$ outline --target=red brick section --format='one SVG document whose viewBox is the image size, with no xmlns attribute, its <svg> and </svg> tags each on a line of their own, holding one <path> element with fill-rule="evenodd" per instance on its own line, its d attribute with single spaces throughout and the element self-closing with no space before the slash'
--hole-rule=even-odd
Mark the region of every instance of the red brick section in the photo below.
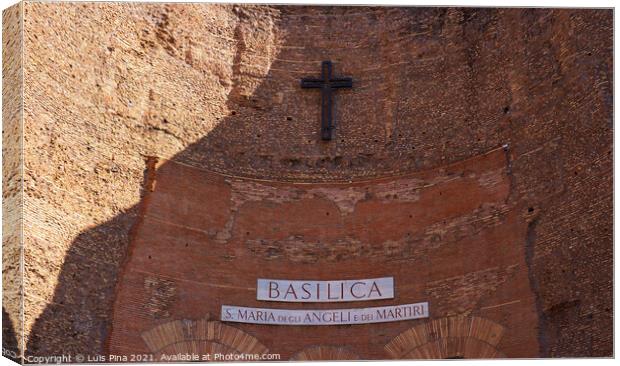
<svg viewBox="0 0 620 366">
<path fill-rule="evenodd" d="M 223 175 L 170 161 L 160 165 L 155 172 L 152 190 L 146 198 L 142 217 L 133 240 L 113 310 L 113 324 L 109 345 L 111 354 L 154 353 L 161 351 L 148 348 L 141 335 L 159 325 L 178 319 L 194 321 L 206 318 L 218 321 L 221 304 L 245 306 L 296 309 L 381 306 L 429 301 L 431 319 L 351 326 L 289 326 L 228 324 L 254 337 L 272 352 L 279 353 L 286 359 L 308 347 L 325 345 L 340 346 L 364 359 L 388 359 L 384 346 L 405 330 L 431 320 L 455 315 L 476 316 L 488 319 L 504 327 L 504 333 L 497 350 L 509 357 L 534 357 L 538 355 L 537 329 L 539 325 L 527 270 L 525 247 L 528 218 L 521 215 L 525 210 L 509 202 L 510 180 L 507 153 L 502 147 L 457 163 L 418 173 L 362 181 L 323 183 L 294 183 L 254 180 Z M 256 300 L 256 278 L 307 279 L 323 280 L 367 278 L 393 276 L 395 280 L 395 299 L 362 303 L 308 304 L 260 302 Z"/>
</svg>

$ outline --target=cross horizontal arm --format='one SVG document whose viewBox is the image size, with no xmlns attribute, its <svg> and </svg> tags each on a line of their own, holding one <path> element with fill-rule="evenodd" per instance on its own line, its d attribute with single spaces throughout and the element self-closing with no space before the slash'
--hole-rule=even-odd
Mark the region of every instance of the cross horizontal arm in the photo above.
<svg viewBox="0 0 620 366">
<path fill-rule="evenodd" d="M 304 88 L 322 88 L 324 82 L 322 79 L 312 78 L 305 78 L 301 80 L 301 87 Z"/>
<path fill-rule="evenodd" d="M 352 78 L 332 78 L 334 79 L 330 79 L 330 87 L 335 88 L 351 88 L 352 86 Z"/>
</svg>

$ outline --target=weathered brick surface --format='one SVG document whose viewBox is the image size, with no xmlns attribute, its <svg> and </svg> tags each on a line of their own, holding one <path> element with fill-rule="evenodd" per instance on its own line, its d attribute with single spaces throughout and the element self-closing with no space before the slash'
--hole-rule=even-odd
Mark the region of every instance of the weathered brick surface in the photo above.
<svg viewBox="0 0 620 366">
<path fill-rule="evenodd" d="M 256 300 L 256 278 L 315 279 L 319 280 L 367 278 L 395 276 L 395 299 L 373 302 L 372 306 L 396 305 L 429 300 L 432 319 L 475 315 L 495 321 L 506 329 L 501 349 L 494 353 L 483 352 L 477 356 L 533 357 L 538 355 L 537 316 L 534 295 L 529 285 L 525 249 L 527 220 L 522 207 L 508 201 L 510 189 L 507 152 L 501 147 L 465 161 L 410 175 L 373 179 L 350 183 L 291 183 L 226 176 L 170 161 L 153 170 L 152 192 L 145 197 L 140 221 L 130 248 L 131 255 L 123 271 L 113 311 L 113 322 L 109 348 L 110 354 L 163 353 L 162 348 L 148 348 L 141 335 L 176 319 L 218 319 L 221 305 L 299 309 L 340 307 L 330 303 L 314 304 L 266 303 Z M 363 359 L 389 358 L 383 347 L 405 330 L 426 321 L 415 320 L 384 324 L 303 327 L 302 337 L 298 326 L 234 325 L 286 360 L 309 347 L 334 344 L 345 347 Z M 152 282 L 165 283 L 166 293 L 174 293 L 176 297 L 164 314 L 153 312 Z M 352 197 L 357 197 L 353 205 L 341 205 Z M 461 230 L 460 236 L 448 235 L 451 230 Z M 212 342 L 232 346 L 220 338 Z M 161 347 L 176 343 L 171 339 Z M 198 337 L 184 342 L 201 341 Z"/>
<path fill-rule="evenodd" d="M 23 131 L 22 118 L 23 102 L 22 98 L 23 84 L 22 73 L 23 69 L 22 54 L 23 40 L 22 7 L 18 4 L 3 11 L 2 46 L 3 67 L 2 106 L 3 121 L 2 136 L 3 179 L 2 186 L 2 239 L 3 243 L 2 274 L 3 293 L 2 298 L 2 339 L 3 355 L 16 360 L 21 356 L 24 345 L 20 336 L 23 328 L 23 282 L 21 260 L 23 252 L 23 164 L 22 141 Z"/>
<path fill-rule="evenodd" d="M 516 282 L 534 292 L 536 321 L 489 314 L 499 325 L 519 321 L 537 336 L 538 349 L 516 337 L 504 337 L 498 347 L 541 356 L 609 356 L 612 352 L 612 10 L 240 6 L 197 4 L 23 3 L 24 40 L 24 222 L 29 231 L 25 236 L 25 332 L 29 354 L 88 353 L 103 349 L 111 331 L 114 295 L 124 258 L 131 261 L 130 230 L 141 217 L 143 189 L 152 177 L 145 173 L 145 156 L 155 156 L 223 176 L 240 176 L 236 195 L 211 202 L 216 207 L 244 202 L 279 205 L 300 199 L 291 184 L 313 182 L 356 182 L 436 169 L 480 155 L 505 144 L 510 144 L 508 200 L 501 204 L 470 209 L 471 220 L 453 220 L 445 225 L 429 221 L 413 242 L 398 237 L 383 246 L 341 236 L 329 246 L 288 235 L 274 239 L 268 249 L 255 237 L 240 247 L 271 265 L 285 260 L 302 266 L 319 263 L 336 266 L 342 258 L 415 259 L 428 256 L 447 242 L 461 243 L 512 220 L 528 225 L 519 238 L 528 279 Z M 447 312 L 471 307 L 470 291 L 508 297 L 526 290 L 512 287 L 510 270 L 490 267 L 435 285 L 425 296 L 436 293 Z M 352 75 L 355 88 L 338 92 L 335 111 L 336 135 L 330 144 L 319 141 L 319 94 L 297 87 L 301 76 L 318 76 L 320 61 L 331 58 L 337 75 Z M 180 293 L 155 276 L 148 285 L 143 279 L 134 285 L 151 293 L 146 314 L 170 315 Z M 355 188 L 339 190 L 316 191 L 334 212 L 356 213 L 364 199 Z M 222 210 L 211 223 L 195 222 L 191 225 L 224 225 L 213 240 L 216 246 L 231 240 L 233 224 Z M 264 188 L 256 190 L 252 179 L 283 182 L 281 197 Z M 385 195 L 416 199 L 409 188 L 384 186 Z M 496 184 L 493 172 L 479 183 Z M 445 286 L 462 286 L 446 297 Z M 184 189 L 210 189 L 207 182 Z M 460 200 L 445 207 L 453 210 Z M 488 312 L 507 310 L 490 307 Z M 374 210 L 386 203 L 377 201 Z"/>
</svg>

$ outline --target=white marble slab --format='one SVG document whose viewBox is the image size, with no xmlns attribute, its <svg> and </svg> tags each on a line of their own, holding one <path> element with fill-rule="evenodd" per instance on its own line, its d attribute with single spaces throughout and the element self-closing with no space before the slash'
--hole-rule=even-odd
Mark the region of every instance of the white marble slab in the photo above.
<svg viewBox="0 0 620 366">
<path fill-rule="evenodd" d="M 335 280 L 325 281 L 303 280 L 261 279 L 257 279 L 257 299 L 265 301 L 294 302 L 333 302 L 364 301 L 386 299 L 390 299 L 394 298 L 394 282 L 393 277 L 384 277 L 382 278 L 351 280 Z"/>
<path fill-rule="evenodd" d="M 221 321 L 257 324 L 286 325 L 311 326 L 316 325 L 334 325 L 380 323 L 425 318 L 429 317 L 429 310 L 428 301 L 419 303 L 391 306 L 349 309 L 315 310 L 303 309 L 305 310 L 270 309 L 222 305 L 221 312 Z"/>
</svg>

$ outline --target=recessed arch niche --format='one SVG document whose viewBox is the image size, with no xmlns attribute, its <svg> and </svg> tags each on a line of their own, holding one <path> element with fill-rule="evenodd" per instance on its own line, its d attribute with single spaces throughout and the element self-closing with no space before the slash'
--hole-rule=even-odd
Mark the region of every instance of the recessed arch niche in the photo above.
<svg viewBox="0 0 620 366">
<path fill-rule="evenodd" d="M 141 336 L 151 352 L 155 357 L 155 362 L 163 355 L 185 354 L 185 353 L 202 355 L 218 353 L 227 354 L 265 354 L 270 351 L 254 337 L 234 327 L 223 324 L 217 321 L 211 321 L 204 319 L 198 320 L 181 320 L 171 321 L 157 326 L 145 332 Z"/>
<path fill-rule="evenodd" d="M 460 358 L 472 359 L 501 358 L 506 357 L 497 347 L 505 331 L 503 326 L 488 319 L 480 317 L 456 316 L 436 319 L 413 327 L 401 333 L 385 346 L 386 351 L 393 359 L 437 359 Z"/>
<path fill-rule="evenodd" d="M 292 361 L 309 361 L 332 360 L 356 360 L 360 359 L 359 355 L 347 348 L 340 346 L 319 345 L 317 346 L 312 346 L 305 348 L 293 355 L 290 359 Z"/>
</svg>

